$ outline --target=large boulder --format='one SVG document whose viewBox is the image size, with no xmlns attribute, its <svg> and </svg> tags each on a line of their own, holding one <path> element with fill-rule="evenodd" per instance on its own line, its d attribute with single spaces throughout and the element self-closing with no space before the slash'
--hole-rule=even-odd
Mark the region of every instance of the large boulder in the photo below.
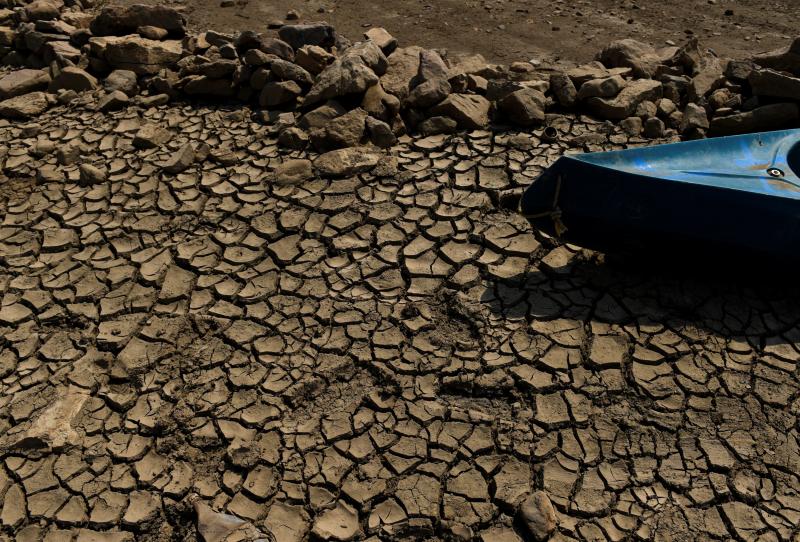
<svg viewBox="0 0 800 542">
<path fill-rule="evenodd" d="M 381 78 L 381 85 L 386 92 L 395 96 L 401 100 L 405 99 L 412 89 L 414 80 L 419 71 L 420 63 L 420 54 L 423 49 L 415 46 L 413 47 L 399 48 L 389 55 L 388 60 L 388 66 L 386 71 Z"/>
<path fill-rule="evenodd" d="M 754 56 L 753 61 L 759 66 L 779 71 L 784 71 L 792 73 L 796 76 L 800 76 L 800 37 L 797 37 L 789 46 L 770 52 Z"/>
<path fill-rule="evenodd" d="M 326 125 L 311 132 L 311 143 L 318 150 L 322 152 L 344 147 L 353 147 L 359 144 L 364 135 L 365 129 L 365 122 L 368 115 L 362 108 L 357 108 L 347 113 L 337 117 L 329 121 Z"/>
<path fill-rule="evenodd" d="M 0 117 L 14 119 L 27 119 L 43 113 L 49 106 L 47 95 L 43 92 L 34 92 L 10 98 L 0 102 Z"/>
<path fill-rule="evenodd" d="M 459 128 L 471 130 L 484 128 L 488 126 L 490 120 L 489 115 L 491 104 L 487 99 L 479 95 L 459 94 L 450 94 L 443 102 L 432 108 L 431 112 L 435 115 L 439 115 L 449 117 L 455 120 L 458 124 Z"/>
<path fill-rule="evenodd" d="M 311 24 L 287 25 L 283 26 L 278 30 L 278 34 L 281 39 L 289 44 L 295 50 L 307 45 L 318 46 L 324 48 L 329 48 L 336 44 L 336 33 L 334 28 L 330 25 L 326 23 L 313 23 Z"/>
<path fill-rule="evenodd" d="M 800 101 L 800 78 L 790 76 L 771 69 L 752 70 L 748 78 L 753 94 L 759 96 L 764 96 L 782 98 L 786 98 Z"/>
<path fill-rule="evenodd" d="M 636 112 L 638 105 L 647 100 L 647 101 L 657 102 L 662 96 L 662 86 L 660 82 L 647 79 L 642 79 L 629 82 L 618 95 L 612 98 L 606 98 L 594 97 L 587 100 L 587 107 L 596 115 L 601 118 L 611 120 L 621 120 L 631 116 Z"/>
<path fill-rule="evenodd" d="M 310 105 L 336 97 L 363 93 L 379 81 L 378 73 L 383 73 L 386 69 L 387 60 L 379 48 L 373 42 L 366 42 L 345 50 L 342 56 L 320 73 L 315 83 L 305 97 L 305 104 Z"/>
<path fill-rule="evenodd" d="M 762 106 L 750 111 L 713 119 L 710 124 L 709 135 L 718 136 L 741 134 L 745 133 L 774 130 L 791 125 L 797 121 L 800 116 L 800 111 L 796 103 L 780 103 Z"/>
<path fill-rule="evenodd" d="M 119 37 L 103 37 L 90 39 L 90 47 L 93 54 L 104 60 L 113 68 L 130 70 L 139 75 L 153 75 L 158 73 L 161 69 L 173 67 L 181 57 L 182 51 L 182 43 L 176 40 L 155 41 L 132 35 Z"/>
<path fill-rule="evenodd" d="M 51 80 L 51 78 L 47 71 L 30 69 L 20 69 L 9 73 L 0 79 L 0 99 L 5 99 L 10 98 L 35 91 L 46 89 Z"/>
<path fill-rule="evenodd" d="M 174 9 L 161 5 L 147 5 L 135 4 L 130 6 L 112 6 L 106 7 L 91 21 L 90 30 L 94 36 L 123 36 L 136 33 L 139 27 L 152 26 L 164 29 L 173 37 L 183 37 L 186 33 L 186 19 L 181 13 Z"/>
<path fill-rule="evenodd" d="M 416 85 L 409 94 L 406 101 L 409 106 L 422 109 L 430 107 L 444 100 L 451 93 L 451 86 L 448 80 L 448 68 L 438 53 L 433 51 L 423 50 L 420 54 L 419 69 L 415 79 Z"/>
<path fill-rule="evenodd" d="M 597 55 L 597 59 L 608 68 L 628 67 L 632 69 L 635 76 L 649 78 L 654 76 L 659 65 L 669 62 L 678 51 L 678 47 L 669 47 L 658 49 L 633 39 L 624 39 L 615 41 L 608 45 Z"/>
<path fill-rule="evenodd" d="M 498 102 L 498 107 L 508 120 L 514 124 L 525 126 L 529 126 L 542 124 L 545 119 L 545 111 L 546 99 L 543 93 L 537 90 L 530 88 L 524 88 L 511 93 Z"/>
</svg>

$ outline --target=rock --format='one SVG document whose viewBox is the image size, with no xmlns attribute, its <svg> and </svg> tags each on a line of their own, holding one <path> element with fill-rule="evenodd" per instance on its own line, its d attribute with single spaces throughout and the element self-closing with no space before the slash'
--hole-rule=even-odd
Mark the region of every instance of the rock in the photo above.
<svg viewBox="0 0 800 542">
<path fill-rule="evenodd" d="M 90 164 L 82 164 L 79 166 L 80 180 L 80 184 L 84 186 L 91 186 L 105 182 L 107 178 L 107 172 Z"/>
<path fill-rule="evenodd" d="M 97 79 L 85 71 L 77 67 L 72 66 L 68 66 L 63 68 L 57 76 L 49 83 L 48 92 L 55 93 L 60 89 L 71 90 L 78 92 L 84 92 L 96 89 L 98 85 Z"/>
<path fill-rule="evenodd" d="M 311 161 L 306 159 L 295 159 L 293 160 L 287 160 L 278 165 L 275 169 L 273 174 L 275 183 L 281 186 L 298 185 L 314 177 Z"/>
<path fill-rule="evenodd" d="M 536 491 L 521 503 L 518 514 L 522 524 L 533 539 L 538 542 L 542 542 L 548 539 L 555 530 L 557 525 L 557 517 L 553 506 L 547 494 L 543 491 Z"/>
<path fill-rule="evenodd" d="M 383 88 L 380 82 L 368 88 L 361 103 L 361 107 L 371 115 L 376 118 L 387 122 L 394 118 L 399 114 L 401 107 L 400 100 L 395 96 L 386 92 Z"/>
<path fill-rule="evenodd" d="M 436 115 L 449 117 L 457 121 L 459 127 L 467 130 L 486 128 L 489 124 L 489 111 L 491 107 L 491 103 L 484 97 L 475 95 L 459 94 L 450 94 L 443 102 L 432 108 L 431 112 Z"/>
<path fill-rule="evenodd" d="M 312 528 L 312 534 L 322 540 L 326 541 L 331 540 L 344 542 L 352 540 L 361 535 L 357 512 L 353 508 L 343 501 L 337 501 L 336 506 L 333 508 L 324 512 L 316 518 Z"/>
<path fill-rule="evenodd" d="M 730 80 L 737 83 L 741 83 L 748 80 L 751 72 L 756 68 L 756 64 L 749 60 L 730 60 L 726 66 L 724 73 L 725 77 Z"/>
<path fill-rule="evenodd" d="M 406 99 L 407 104 L 411 107 L 424 109 L 439 103 L 451 93 L 451 86 L 447 79 L 447 67 L 439 55 L 433 51 L 423 50 L 420 54 L 419 70 L 415 79 L 417 83 L 411 91 Z"/>
<path fill-rule="evenodd" d="M 98 110 L 106 112 L 118 110 L 128 105 L 129 101 L 130 101 L 127 95 L 121 91 L 114 91 L 107 94 L 100 99 L 97 106 Z"/>
<path fill-rule="evenodd" d="M 390 126 L 385 122 L 384 122 L 370 116 L 366 118 L 366 126 L 369 133 L 370 141 L 375 145 L 382 148 L 387 148 L 391 147 L 397 143 L 397 138 L 394 134 Z"/>
<path fill-rule="evenodd" d="M 234 75 L 239 65 L 236 61 L 227 59 L 218 60 L 202 64 L 198 68 L 198 73 L 212 79 L 229 78 Z M 276 61 L 287 62 L 277 58 Z"/>
<path fill-rule="evenodd" d="M 290 61 L 294 61 L 294 49 L 289 44 L 282 40 L 274 38 L 262 37 L 258 41 L 258 49 L 264 53 L 274 55 L 284 60 Z"/>
<path fill-rule="evenodd" d="M 587 107 L 600 118 L 612 120 L 621 120 L 634 114 L 638 105 L 644 100 L 655 101 L 661 98 L 662 92 L 662 86 L 660 82 L 647 79 L 640 79 L 629 82 L 623 90 L 615 98 L 591 98 L 587 100 Z"/>
<path fill-rule="evenodd" d="M 282 130 L 279 134 L 277 142 L 279 146 L 290 149 L 299 150 L 305 149 L 309 141 L 309 136 L 301 129 L 297 127 L 289 127 Z"/>
<path fill-rule="evenodd" d="M 480 533 L 480 542 L 524 542 L 522 538 L 510 527 L 498 526 L 497 526 L 486 529 Z M 470 536 L 470 540 L 474 537 Z"/>
<path fill-rule="evenodd" d="M 597 79 L 601 79 L 617 75 L 625 77 L 631 75 L 632 68 L 616 68 L 609 70 L 600 62 L 595 61 L 594 62 L 571 69 L 566 73 L 575 86 L 579 88 L 582 84 L 590 80 Z"/>
<path fill-rule="evenodd" d="M 622 120 L 620 123 L 620 128 L 628 135 L 632 137 L 637 137 L 642 133 L 643 127 L 643 122 L 641 118 L 637 116 L 633 116 Z"/>
<path fill-rule="evenodd" d="M 540 92 L 533 89 L 521 89 L 510 94 L 498 102 L 499 109 L 512 123 L 525 126 L 541 125 L 545 119 L 545 111 L 546 97 Z"/>
<path fill-rule="evenodd" d="M 155 26 L 149 25 L 137 27 L 137 32 L 140 36 L 144 38 L 158 41 L 166 39 L 169 35 L 169 31 L 163 28 Z"/>
<path fill-rule="evenodd" d="M 183 89 L 187 95 L 194 96 L 232 97 L 236 92 L 236 86 L 230 79 L 217 79 L 206 76 L 195 76 L 186 82 Z"/>
<path fill-rule="evenodd" d="M 759 107 L 753 110 L 724 117 L 716 117 L 710 122 L 709 134 L 715 136 L 731 135 L 754 132 L 773 130 L 788 126 L 797 121 L 799 114 L 797 103 L 778 103 Z"/>
<path fill-rule="evenodd" d="M 150 96 L 144 97 L 139 97 L 138 101 L 142 106 L 146 108 L 151 107 L 155 107 L 167 104 L 170 99 L 170 95 L 166 94 L 158 94 Z"/>
<path fill-rule="evenodd" d="M 800 37 L 798 37 L 787 47 L 766 53 L 754 56 L 752 60 L 756 65 L 778 71 L 783 71 L 791 73 L 795 76 L 800 77 Z"/>
<path fill-rule="evenodd" d="M 321 128 L 328 124 L 331 120 L 348 112 L 340 103 L 334 100 L 330 100 L 325 104 L 303 115 L 298 122 L 299 126 L 306 129 Z"/>
<path fill-rule="evenodd" d="M 331 120 L 322 127 L 311 132 L 311 143 L 318 150 L 322 152 L 343 147 L 350 147 L 357 146 L 363 137 L 365 129 L 365 121 L 368 115 L 362 108 L 357 108 L 347 113 Z"/>
<path fill-rule="evenodd" d="M 195 162 L 196 157 L 194 147 L 189 143 L 185 143 L 179 150 L 175 151 L 169 159 L 161 165 L 162 169 L 166 172 L 176 174 L 185 170 Z"/>
<path fill-rule="evenodd" d="M 165 30 L 174 37 L 183 37 L 186 33 L 186 19 L 181 13 L 172 8 L 161 5 L 151 5 L 136 4 L 128 6 L 122 6 L 116 5 L 105 7 L 100 12 L 91 22 L 89 28 L 94 36 L 124 36 L 136 33 L 140 27 L 149 26 L 157 27 Z"/>
<path fill-rule="evenodd" d="M 634 77 L 649 78 L 654 76 L 658 66 L 670 60 L 678 50 L 677 46 L 660 49 L 656 49 L 649 45 L 632 39 L 624 39 L 613 42 L 604 48 L 597 56 L 597 60 L 609 68 L 627 67 L 632 68 Z"/>
<path fill-rule="evenodd" d="M 47 89 L 51 79 L 50 75 L 45 70 L 21 69 L 9 73 L 0 79 L 0 99 L 4 99 L 11 98 L 32 92 Z"/>
<path fill-rule="evenodd" d="M 658 110 L 656 103 L 650 100 L 645 100 L 636 105 L 635 115 L 643 119 L 657 116 Z"/>
<path fill-rule="evenodd" d="M 67 446 L 73 446 L 80 445 L 81 436 L 73 426 L 73 422 L 90 396 L 87 391 L 76 386 L 70 386 L 60 390 L 60 392 L 38 416 L 26 431 L 13 437 L 7 436 L 13 440 L 3 443 L 2 447 L 23 450 L 35 449 L 45 451 L 53 451 L 60 450 Z"/>
<path fill-rule="evenodd" d="M 173 134 L 170 130 L 155 123 L 149 123 L 142 126 L 135 134 L 132 143 L 133 146 L 140 149 L 156 148 L 160 147 L 169 141 Z"/>
<path fill-rule="evenodd" d="M 677 106 L 673 101 L 667 98 L 663 98 L 657 102 L 657 115 L 660 117 L 669 117 L 673 112 L 677 110 Z"/>
<path fill-rule="evenodd" d="M 381 27 L 373 27 L 363 34 L 365 38 L 373 42 L 387 55 L 391 54 L 397 48 L 397 40 L 385 29 Z"/>
<path fill-rule="evenodd" d="M 313 76 L 307 71 L 294 63 L 279 59 L 274 59 L 270 65 L 270 70 L 272 74 L 285 81 L 294 81 L 300 84 L 312 86 L 314 80 Z"/>
<path fill-rule="evenodd" d="M 456 131 L 458 127 L 458 123 L 454 119 L 443 116 L 435 116 L 425 120 L 418 125 L 418 129 L 420 133 L 426 136 L 447 133 L 452 133 Z"/>
<path fill-rule="evenodd" d="M 279 38 L 286 42 L 295 50 L 307 45 L 317 46 L 328 49 L 334 46 L 336 42 L 336 34 L 335 30 L 332 26 L 325 23 L 316 23 L 312 24 L 292 25 L 282 26 L 278 31 Z"/>
<path fill-rule="evenodd" d="M 708 98 L 708 104 L 711 109 L 715 111 L 722 108 L 726 108 L 737 109 L 741 107 L 742 103 L 742 98 L 740 94 L 737 94 L 726 88 L 721 88 L 714 91 Z"/>
<path fill-rule="evenodd" d="M 752 91 L 754 95 L 781 98 L 800 101 L 800 78 L 794 77 L 769 69 L 759 69 L 751 72 L 748 78 Z"/>
<path fill-rule="evenodd" d="M 136 36 L 125 36 L 121 37 L 115 37 L 93 38 L 89 40 L 93 51 L 99 52 L 111 68 L 115 68 L 131 70 L 139 75 L 156 75 L 161 69 L 173 67 L 182 56 L 182 46 L 180 41 L 171 40 L 161 41 L 150 40 Z"/>
<path fill-rule="evenodd" d="M 578 93 L 578 100 L 584 100 L 593 97 L 610 98 L 616 96 L 626 86 L 626 81 L 620 76 L 616 75 L 605 78 L 591 80 L 582 84 Z"/>
<path fill-rule="evenodd" d="M 262 107 L 270 107 L 281 106 L 295 101 L 302 93 L 301 87 L 295 81 L 282 81 L 280 82 L 270 82 L 265 85 L 261 92 L 259 99 L 259 105 Z"/>
<path fill-rule="evenodd" d="M 198 500 L 194 504 L 197 531 L 204 542 L 227 542 L 232 541 L 267 542 L 273 538 L 261 532 L 250 523 L 233 515 L 214 511 L 206 504 Z"/>
<path fill-rule="evenodd" d="M 665 125 L 663 121 L 656 117 L 650 117 L 645 120 L 644 123 L 643 133 L 644 137 L 651 139 L 655 139 L 664 137 L 665 131 Z"/>
<path fill-rule="evenodd" d="M 683 116 L 682 123 L 680 128 L 682 133 L 686 133 L 692 130 L 700 129 L 705 130 L 709 128 L 709 123 L 706 111 L 703 107 L 693 103 L 688 103 L 683 112 Z"/>
<path fill-rule="evenodd" d="M 328 152 L 318 157 L 314 163 L 314 166 L 322 177 L 346 177 L 372 170 L 379 162 L 381 155 L 366 150 L 362 148 L 354 148 L 352 147 Z"/>
<path fill-rule="evenodd" d="M 139 90 L 136 73 L 130 70 L 113 70 L 104 81 L 104 87 L 106 91 L 111 92 L 118 90 L 123 92 L 130 97 L 132 97 L 138 94 Z"/>
<path fill-rule="evenodd" d="M 50 106 L 45 92 L 33 92 L 0 101 L 0 117 L 14 119 L 26 119 L 41 114 Z"/>
<path fill-rule="evenodd" d="M 27 20 L 32 22 L 46 20 L 52 20 L 59 19 L 60 15 L 60 6 L 63 6 L 63 3 L 52 0 L 35 0 L 25 7 L 25 13 L 27 17 Z"/>
<path fill-rule="evenodd" d="M 571 108 L 575 105 L 577 98 L 577 91 L 575 86 L 571 79 L 565 73 L 557 72 L 550 75 L 550 86 L 559 104 L 564 107 Z"/>
<path fill-rule="evenodd" d="M 410 92 L 413 85 L 412 83 L 419 72 L 420 62 L 420 54 L 423 50 L 419 47 L 397 48 L 387 59 L 388 65 L 386 72 L 382 75 L 380 80 L 383 88 L 386 92 L 395 96 L 401 100 L 405 100 Z"/>
<path fill-rule="evenodd" d="M 709 56 L 704 60 L 697 73 L 692 79 L 688 91 L 688 98 L 692 101 L 697 101 L 704 97 L 712 91 L 722 85 L 724 81 L 722 65 L 716 57 Z"/>
<path fill-rule="evenodd" d="M 307 45 L 297 50 L 295 57 L 295 63 L 310 73 L 315 75 L 321 72 L 337 58 L 319 46 Z"/>
<path fill-rule="evenodd" d="M 369 87 L 377 83 L 379 79 L 375 73 L 358 57 L 349 57 L 335 62 L 321 73 L 317 81 L 307 95 L 305 104 L 313 104 L 336 97 L 363 93 Z"/>
</svg>

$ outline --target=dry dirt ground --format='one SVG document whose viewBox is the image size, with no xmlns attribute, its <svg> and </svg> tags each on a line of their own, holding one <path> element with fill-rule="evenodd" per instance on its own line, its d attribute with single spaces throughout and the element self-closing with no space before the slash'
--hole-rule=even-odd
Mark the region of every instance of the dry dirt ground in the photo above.
<svg viewBox="0 0 800 542">
<path fill-rule="evenodd" d="M 704 46 L 712 48 L 721 56 L 743 58 L 752 53 L 777 48 L 800 33 L 800 7 L 795 0 L 645 0 L 635 1 L 590 0 L 576 1 L 530 0 L 310 0 L 241 0 L 233 7 L 220 8 L 220 0 L 193 0 L 168 4 L 183 7 L 194 30 L 213 29 L 219 31 L 264 29 L 270 21 L 282 21 L 289 10 L 297 11 L 301 22 L 327 20 L 349 39 L 358 39 L 368 26 L 383 26 L 399 39 L 401 44 L 482 53 L 489 61 L 506 62 L 535 58 L 547 61 L 559 58 L 580 62 L 589 61 L 607 42 L 628 37 L 662 46 L 668 39 L 680 44 L 690 32 L 696 34 Z M 123 0 L 130 3 L 141 3 L 141 0 Z"/>
</svg>

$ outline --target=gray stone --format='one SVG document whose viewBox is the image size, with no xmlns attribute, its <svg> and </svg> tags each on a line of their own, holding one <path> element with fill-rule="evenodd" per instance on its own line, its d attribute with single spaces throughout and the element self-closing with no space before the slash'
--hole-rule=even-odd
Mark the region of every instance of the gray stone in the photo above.
<svg viewBox="0 0 800 542">
<path fill-rule="evenodd" d="M 101 111 L 113 111 L 121 109 L 126 106 L 127 106 L 130 100 L 124 92 L 120 91 L 113 91 L 102 97 L 98 102 L 97 108 Z"/>
<path fill-rule="evenodd" d="M 165 30 L 171 35 L 182 38 L 186 33 L 186 19 L 181 13 L 172 8 L 161 5 L 151 5 L 136 4 L 128 6 L 113 5 L 104 8 L 90 23 L 90 30 L 94 36 L 123 36 L 136 33 L 141 26 L 154 26 Z"/>
<path fill-rule="evenodd" d="M 386 54 L 390 54 L 397 48 L 397 41 L 385 28 L 379 27 L 373 27 L 364 33 L 365 38 L 373 42 Z"/>
<path fill-rule="evenodd" d="M 132 142 L 133 146 L 140 149 L 156 148 L 160 147 L 169 141 L 174 134 L 167 128 L 155 123 L 149 123 L 142 126 L 136 133 Z"/>
<path fill-rule="evenodd" d="M 291 46 L 295 50 L 307 45 L 319 46 L 326 49 L 335 45 L 336 41 L 336 34 L 335 30 L 331 25 L 324 23 L 316 23 L 312 24 L 288 25 L 283 26 L 277 31 L 280 38 Z"/>
<path fill-rule="evenodd" d="M 559 72 L 551 74 L 550 79 L 550 87 L 558 102 L 561 106 L 569 108 L 574 107 L 577 99 L 577 91 L 573 82 L 567 74 Z"/>
<path fill-rule="evenodd" d="M 480 129 L 489 126 L 489 112 L 492 104 L 485 98 L 477 95 L 459 94 L 451 94 L 441 103 L 433 108 L 431 112 L 436 115 L 449 117 L 457 121 L 459 128 L 466 129 Z"/>
<path fill-rule="evenodd" d="M 662 97 L 662 86 L 660 82 L 647 79 L 640 79 L 629 82 L 623 90 L 615 98 L 591 98 L 587 100 L 587 107 L 600 118 L 612 120 L 621 120 L 634 114 L 638 105 L 645 100 L 656 101 Z"/>
<path fill-rule="evenodd" d="M 0 99 L 6 99 L 36 91 L 47 89 L 51 79 L 50 75 L 45 70 L 21 69 L 9 73 L 0 79 Z"/>
<path fill-rule="evenodd" d="M 169 34 L 169 31 L 163 28 L 155 26 L 149 25 L 137 27 L 137 33 L 142 37 L 148 39 L 155 40 L 159 41 L 167 38 Z"/>
<path fill-rule="evenodd" d="M 314 177 L 311 161 L 306 159 L 296 159 L 292 160 L 287 160 L 279 164 L 275 169 L 273 173 L 275 183 L 281 186 L 295 185 L 300 184 Z"/>
<path fill-rule="evenodd" d="M 25 7 L 25 12 L 28 21 L 54 20 L 60 18 L 60 8 L 64 4 L 53 0 L 35 0 Z"/>
<path fill-rule="evenodd" d="M 175 174 L 184 171 L 194 163 L 196 158 L 194 147 L 189 143 L 185 143 L 179 150 L 175 151 L 171 157 L 161 165 L 162 169 L 166 172 Z"/>
<path fill-rule="evenodd" d="M 284 148 L 299 150 L 305 149 L 307 147 L 309 140 L 308 134 L 300 128 L 296 127 L 288 127 L 280 131 L 278 138 L 278 145 Z"/>
<path fill-rule="evenodd" d="M 754 95 L 781 98 L 800 101 L 800 78 L 792 77 L 770 69 L 761 69 L 752 71 L 749 76 L 748 80 Z"/>
<path fill-rule="evenodd" d="M 645 138 L 655 139 L 664 137 L 665 131 L 665 126 L 664 122 L 660 119 L 656 117 L 649 117 L 644 122 L 643 134 Z"/>
<path fill-rule="evenodd" d="M 310 73 L 315 75 L 320 73 L 329 65 L 335 61 L 336 57 L 328 52 L 324 49 L 318 46 L 306 45 L 297 50 L 295 57 L 295 63 Z"/>
<path fill-rule="evenodd" d="M 337 97 L 363 93 L 371 86 L 375 85 L 379 80 L 378 76 L 365 62 L 361 55 L 351 54 L 340 58 L 320 73 L 316 82 L 305 97 L 305 104 L 311 104 Z M 373 47 L 378 48 L 373 43 Z"/>
<path fill-rule="evenodd" d="M 557 527 L 557 517 L 553 506 L 547 494 L 543 491 L 537 491 L 522 502 L 518 512 L 522 524 L 535 541 L 540 542 L 547 540 Z"/>
<path fill-rule="evenodd" d="M 320 128 L 325 126 L 333 119 L 346 113 L 347 111 L 340 103 L 334 100 L 330 100 L 325 104 L 305 114 L 299 119 L 298 124 L 301 127 L 307 129 Z"/>
<path fill-rule="evenodd" d="M 621 76 L 618 75 L 605 78 L 591 80 L 584 83 L 580 88 L 578 92 L 578 99 L 583 100 L 594 97 L 610 98 L 618 95 L 621 90 L 625 87 L 626 82 Z"/>
<path fill-rule="evenodd" d="M 186 94 L 192 96 L 203 96 L 226 97 L 230 97 L 235 95 L 237 88 L 235 84 L 230 79 L 217 79 L 206 76 L 194 76 L 185 83 L 183 89 Z"/>
<path fill-rule="evenodd" d="M 607 46 L 597 55 L 597 59 L 609 68 L 627 67 L 633 70 L 633 75 L 637 77 L 650 78 L 655 74 L 658 66 L 669 61 L 678 50 L 677 46 L 658 49 L 633 39 L 622 39 L 611 43 Z"/>
<path fill-rule="evenodd" d="M 15 119 L 26 119 L 43 113 L 49 106 L 47 95 L 43 92 L 33 92 L 28 94 L 18 96 L 7 99 L 0 102 L 0 117 Z"/>
<path fill-rule="evenodd" d="M 311 132 L 311 143 L 318 150 L 322 152 L 339 148 L 357 146 L 360 142 L 364 135 L 365 127 L 365 122 L 368 115 L 362 108 L 357 108 L 347 113 L 331 120 L 322 127 Z"/>
<path fill-rule="evenodd" d="M 399 114 L 401 106 L 400 100 L 395 96 L 386 92 L 383 88 L 380 82 L 368 88 L 361 103 L 361 107 L 372 116 L 378 119 L 388 122 L 395 118 Z"/>
<path fill-rule="evenodd" d="M 457 121 L 451 118 L 443 116 L 435 116 L 425 120 L 419 124 L 418 129 L 420 133 L 426 136 L 447 133 L 452 133 L 456 131 L 458 127 Z"/>
<path fill-rule="evenodd" d="M 91 50 L 103 58 L 111 68 L 115 68 L 131 70 L 139 75 L 156 75 L 161 69 L 174 67 L 182 55 L 182 46 L 180 41 L 173 40 L 157 41 L 146 39 L 138 36 L 133 36 L 90 38 L 90 44 Z"/>
<path fill-rule="evenodd" d="M 316 159 L 314 166 L 321 176 L 328 177 L 346 177 L 372 170 L 377 165 L 381 158 L 380 154 L 372 152 L 362 148 L 356 148 L 352 147 L 331 151 L 323 154 Z"/>
<path fill-rule="evenodd" d="M 693 103 L 688 103 L 683 112 L 683 117 L 681 127 L 681 132 L 684 133 L 694 130 L 700 129 L 705 130 L 709 128 L 709 123 L 706 111 L 703 107 Z"/>
<path fill-rule="evenodd" d="M 366 118 L 366 126 L 369 133 L 370 141 L 378 147 L 387 148 L 391 147 L 397 143 L 397 139 L 391 128 L 387 123 L 370 116 Z"/>
<path fill-rule="evenodd" d="M 794 103 L 779 103 L 762 106 L 750 111 L 723 117 L 714 118 L 710 123 L 709 134 L 715 136 L 732 135 L 753 132 L 773 130 L 788 126 L 797 121 L 799 114 L 798 105 Z"/>
<path fill-rule="evenodd" d="M 545 111 L 546 99 L 544 95 L 537 90 L 531 89 L 520 89 L 510 94 L 498 102 L 498 107 L 508 120 L 515 124 L 526 126 L 540 125 L 545 121 Z"/>
<path fill-rule="evenodd" d="M 53 79 L 49 85 L 48 92 L 55 93 L 60 89 L 68 90 L 72 90 L 76 92 L 84 92 L 96 89 L 98 85 L 97 79 L 85 71 L 77 67 L 71 66 L 63 68 L 57 76 Z"/>
<path fill-rule="evenodd" d="M 620 123 L 620 128 L 628 135 L 634 137 L 638 136 L 642 133 L 643 127 L 643 122 L 641 118 L 637 116 L 633 116 L 622 120 Z"/>
<path fill-rule="evenodd" d="M 420 54 L 419 70 L 415 79 L 417 84 L 410 92 L 406 100 L 408 106 L 416 108 L 427 108 L 439 103 L 451 93 L 451 86 L 447 79 L 447 67 L 439 55 L 433 51 L 423 50 Z"/>
<path fill-rule="evenodd" d="M 259 99 L 259 105 L 262 107 L 270 107 L 281 106 L 295 101 L 302 93 L 301 87 L 295 81 L 281 81 L 279 82 L 270 82 L 265 85 L 261 92 Z"/>
<path fill-rule="evenodd" d="M 287 80 L 294 81 L 300 84 L 307 85 L 312 85 L 314 80 L 311 74 L 307 71 L 294 63 L 279 59 L 275 59 L 270 64 L 270 72 L 282 80 Z"/>
<path fill-rule="evenodd" d="M 420 63 L 420 54 L 422 50 L 420 47 L 397 48 L 387 59 L 388 65 L 386 72 L 381 77 L 381 85 L 386 92 L 395 96 L 401 100 L 406 99 L 412 88 L 413 82 L 419 71 Z"/>
<path fill-rule="evenodd" d="M 753 57 L 753 62 L 759 66 L 775 70 L 788 72 L 800 78 L 800 37 L 797 37 L 789 46 L 766 53 L 760 54 Z"/>
<path fill-rule="evenodd" d="M 104 87 L 108 92 L 112 92 L 118 90 L 123 92 L 130 97 L 137 95 L 139 91 L 137 77 L 136 73 L 130 70 L 122 70 L 121 69 L 112 71 L 104 81 Z"/>
</svg>

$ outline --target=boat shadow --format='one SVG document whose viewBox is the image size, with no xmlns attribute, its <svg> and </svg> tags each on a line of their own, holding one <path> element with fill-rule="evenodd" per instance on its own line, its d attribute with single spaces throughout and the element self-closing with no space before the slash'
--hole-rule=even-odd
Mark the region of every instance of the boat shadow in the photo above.
<svg viewBox="0 0 800 542">
<path fill-rule="evenodd" d="M 586 251 L 580 253 L 566 265 L 554 268 L 539 264 L 513 277 L 489 280 L 480 302 L 494 314 L 513 319 L 540 320 L 567 318 L 589 323 L 596 322 L 625 325 L 662 325 L 673 330 L 693 329 L 727 339 L 745 339 L 755 346 L 763 346 L 768 339 L 771 344 L 800 342 L 800 288 L 796 276 L 796 263 L 771 259 L 759 255 L 726 253 L 712 250 L 698 251 L 688 250 L 681 255 L 650 253 L 600 255 Z"/>
</svg>

